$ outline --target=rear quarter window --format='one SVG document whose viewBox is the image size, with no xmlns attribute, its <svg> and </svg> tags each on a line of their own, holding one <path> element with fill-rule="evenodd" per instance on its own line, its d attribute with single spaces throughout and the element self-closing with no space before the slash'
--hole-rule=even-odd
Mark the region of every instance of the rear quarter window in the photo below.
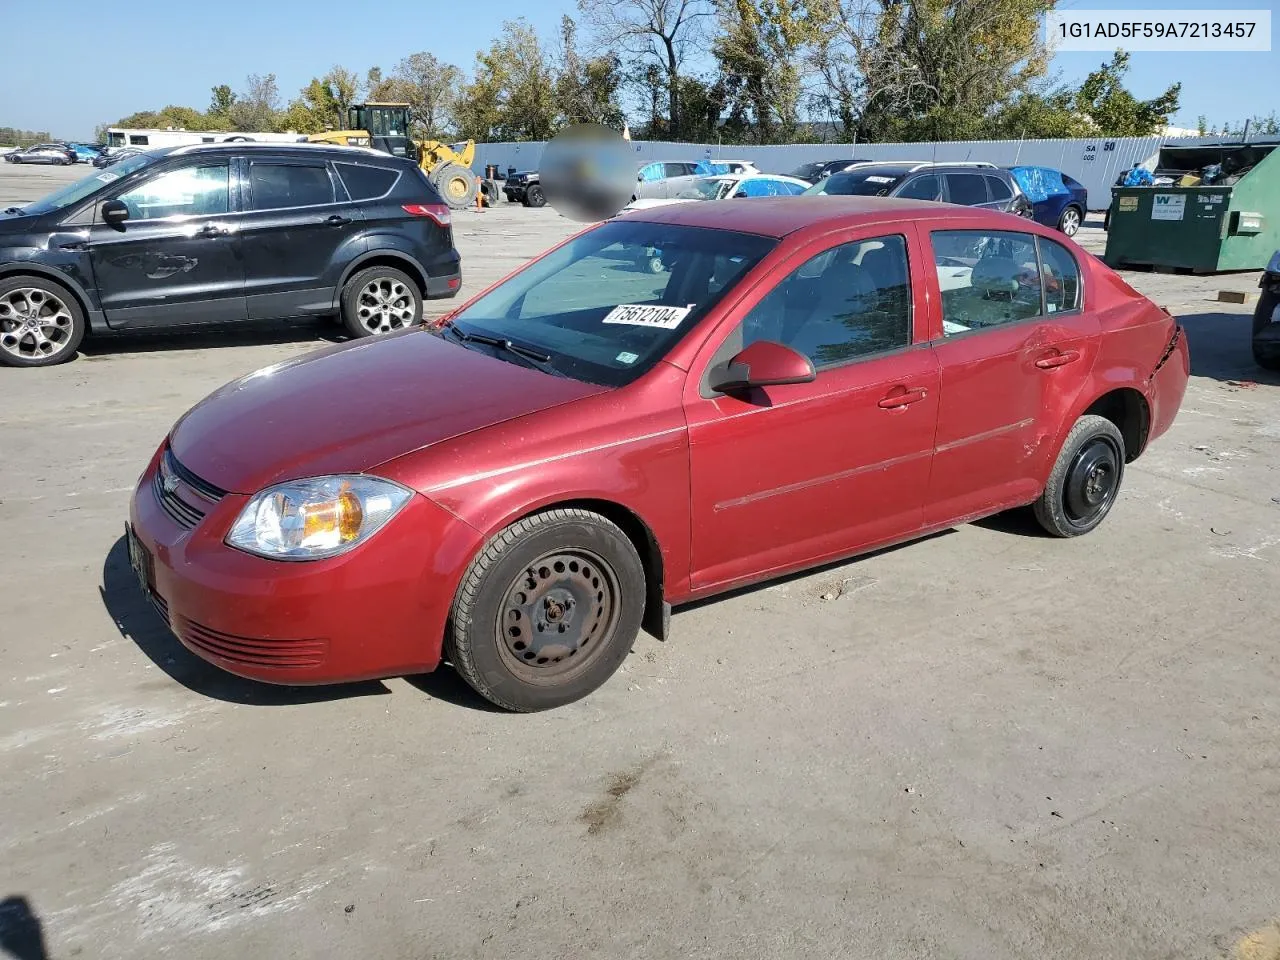
<svg viewBox="0 0 1280 960">
<path fill-rule="evenodd" d="M 400 176 L 401 172 L 381 167 L 369 166 L 340 162 L 335 165 L 351 199 L 355 201 L 375 199 L 386 195 L 392 188 Z"/>
</svg>

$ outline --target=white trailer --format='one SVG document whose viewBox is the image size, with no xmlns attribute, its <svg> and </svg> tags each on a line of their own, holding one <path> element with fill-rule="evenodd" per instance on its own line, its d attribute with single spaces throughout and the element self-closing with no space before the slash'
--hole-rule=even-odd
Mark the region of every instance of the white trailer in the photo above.
<svg viewBox="0 0 1280 960">
<path fill-rule="evenodd" d="M 106 142 L 108 151 L 129 147 L 151 149 L 205 143 L 215 143 L 231 141 L 248 142 L 298 142 L 307 140 L 306 135 L 294 133 L 273 133 L 230 131 L 190 131 L 182 129 L 134 128 L 109 127 Z"/>
</svg>

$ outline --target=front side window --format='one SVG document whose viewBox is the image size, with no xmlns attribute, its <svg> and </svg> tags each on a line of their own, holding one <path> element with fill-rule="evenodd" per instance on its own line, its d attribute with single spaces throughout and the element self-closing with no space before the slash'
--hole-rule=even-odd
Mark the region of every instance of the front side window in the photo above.
<svg viewBox="0 0 1280 960">
<path fill-rule="evenodd" d="M 293 208 L 335 203 L 334 188 L 326 166 L 319 165 L 279 164 L 254 162 L 250 168 L 250 209 L 256 211 Z"/>
<path fill-rule="evenodd" d="M 989 231 L 937 231 L 931 237 L 942 301 L 944 336 L 951 336 L 1034 318 L 1042 314 L 1042 292 L 1035 237 L 1024 233 Z"/>
<path fill-rule="evenodd" d="M 934 201 L 939 201 L 942 197 L 942 188 L 940 179 L 935 175 L 930 174 L 914 177 L 902 187 L 897 196 L 901 198 Z"/>
<path fill-rule="evenodd" d="M 228 213 L 229 207 L 229 168 L 226 162 L 176 168 L 160 174 L 118 197 L 128 208 L 131 220 L 149 220 L 183 216 L 204 216 Z"/>
<path fill-rule="evenodd" d="M 493 350 L 467 336 L 498 338 L 546 357 L 543 368 L 555 374 L 612 386 L 627 384 L 656 363 L 777 244 L 776 239 L 729 231 L 622 220 L 608 222 L 567 242 L 453 316 L 441 334 L 477 350 Z M 516 364 L 522 359 L 500 348 L 495 355 Z"/>
<path fill-rule="evenodd" d="M 809 259 L 783 280 L 752 309 L 742 323 L 742 348 L 758 340 L 776 341 L 807 355 L 818 370 L 911 345 L 911 296 L 905 239 L 900 234 L 842 244 Z"/>
</svg>

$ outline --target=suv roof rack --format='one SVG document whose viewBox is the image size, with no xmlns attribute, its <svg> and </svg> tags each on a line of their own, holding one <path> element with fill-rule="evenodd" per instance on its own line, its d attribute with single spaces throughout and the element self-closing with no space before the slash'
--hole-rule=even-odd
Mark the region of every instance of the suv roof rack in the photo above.
<svg viewBox="0 0 1280 960">
<path fill-rule="evenodd" d="M 911 170 L 913 172 L 917 170 L 932 167 L 969 167 L 991 169 L 998 169 L 996 165 L 992 163 L 983 161 L 931 161 L 929 162 L 918 162 L 912 165 Z"/>
</svg>

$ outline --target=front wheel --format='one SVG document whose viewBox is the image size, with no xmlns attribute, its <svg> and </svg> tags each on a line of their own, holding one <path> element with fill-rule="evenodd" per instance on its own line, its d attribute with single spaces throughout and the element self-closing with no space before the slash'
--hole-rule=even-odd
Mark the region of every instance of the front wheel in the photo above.
<svg viewBox="0 0 1280 960">
<path fill-rule="evenodd" d="M 1043 493 L 1033 506 L 1036 519 L 1047 532 L 1060 537 L 1080 536 L 1095 529 L 1110 511 L 1120 488 L 1125 464 L 1125 447 L 1123 437 L 1116 425 L 1104 417 L 1088 415 L 1080 418 L 1070 432 L 1060 452 Z"/>
<path fill-rule="evenodd" d="M 546 202 L 544 193 L 540 185 L 533 185 L 528 188 L 527 195 L 528 205 L 536 208 L 544 206 Z"/>
<path fill-rule="evenodd" d="M 1263 369 L 1274 371 L 1280 370 L 1280 342 L 1273 339 L 1263 340 L 1260 335 L 1271 325 L 1280 303 L 1276 295 L 1268 290 L 1264 290 L 1260 295 L 1254 311 L 1252 327 L 1252 351 L 1256 364 Z"/>
<path fill-rule="evenodd" d="M 1082 223 L 1082 216 L 1080 210 L 1073 206 L 1068 206 L 1061 214 L 1058 226 L 1059 230 L 1067 236 L 1072 237 L 1076 235 Z"/>
<path fill-rule="evenodd" d="M 422 296 L 416 283 L 405 272 L 386 266 L 375 266 L 357 272 L 345 284 L 341 298 L 342 323 L 353 336 L 365 337 L 396 332 L 421 324 L 423 310 Z"/>
<path fill-rule="evenodd" d="M 620 528 L 601 515 L 580 508 L 552 509 L 520 520 L 494 537 L 474 561 L 455 597 L 445 653 L 463 679 L 482 696 L 502 708 L 517 712 L 531 712 L 562 706 L 587 696 L 611 678 L 629 653 L 640 628 L 646 596 L 645 572 L 635 547 Z"/>
<path fill-rule="evenodd" d="M 23 367 L 49 366 L 73 359 L 86 331 L 86 318 L 79 304 L 66 289 L 55 283 L 36 276 L 22 276 L 0 280 L 0 365 Z"/>
</svg>

